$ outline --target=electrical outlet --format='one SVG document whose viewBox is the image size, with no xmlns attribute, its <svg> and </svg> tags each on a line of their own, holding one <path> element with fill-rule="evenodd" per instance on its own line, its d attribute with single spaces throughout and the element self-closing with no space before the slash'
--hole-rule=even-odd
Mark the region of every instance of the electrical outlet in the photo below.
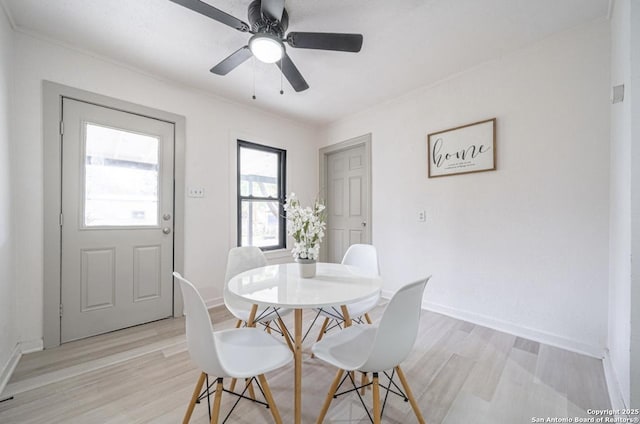
<svg viewBox="0 0 640 424">
<path fill-rule="evenodd" d="M 418 212 L 418 221 L 421 222 L 426 222 L 426 211 L 423 210 Z"/>
<path fill-rule="evenodd" d="M 188 197 L 197 198 L 203 198 L 204 196 L 204 189 L 202 188 L 191 188 L 191 186 L 188 190 Z"/>
</svg>

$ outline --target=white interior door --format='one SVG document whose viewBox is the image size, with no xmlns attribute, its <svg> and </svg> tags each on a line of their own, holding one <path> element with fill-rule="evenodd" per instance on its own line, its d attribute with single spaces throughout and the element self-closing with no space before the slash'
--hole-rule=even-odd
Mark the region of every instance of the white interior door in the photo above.
<svg viewBox="0 0 640 424">
<path fill-rule="evenodd" d="M 63 100 L 62 183 L 61 341 L 65 342 L 171 316 L 173 303 L 173 184 L 174 124 L 67 98 Z"/>
<path fill-rule="evenodd" d="M 370 196 L 369 165 L 364 145 L 359 145 L 347 149 L 328 154 L 326 163 L 327 209 L 327 261 L 332 262 L 340 262 L 349 246 L 357 243 L 370 243 L 369 218 L 369 201 L 368 196 Z"/>
</svg>

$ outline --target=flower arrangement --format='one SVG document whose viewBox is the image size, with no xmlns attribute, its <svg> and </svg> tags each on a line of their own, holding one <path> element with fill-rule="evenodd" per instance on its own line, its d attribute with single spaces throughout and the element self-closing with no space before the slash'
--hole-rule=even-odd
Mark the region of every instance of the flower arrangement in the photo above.
<svg viewBox="0 0 640 424">
<path fill-rule="evenodd" d="M 294 258 L 316 261 L 319 256 L 320 244 L 324 236 L 326 227 L 326 218 L 325 205 L 320 201 L 316 199 L 313 208 L 309 207 L 302 207 L 294 192 L 287 196 L 284 206 L 288 223 L 288 234 L 293 237 L 295 243 L 292 252 Z"/>
</svg>

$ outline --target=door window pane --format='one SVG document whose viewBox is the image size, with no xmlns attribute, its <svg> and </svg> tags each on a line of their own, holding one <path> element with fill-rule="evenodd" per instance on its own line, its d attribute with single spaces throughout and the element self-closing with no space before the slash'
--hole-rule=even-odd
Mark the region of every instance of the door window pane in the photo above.
<svg viewBox="0 0 640 424">
<path fill-rule="evenodd" d="M 244 200 L 242 203 L 242 210 L 241 215 L 242 223 L 241 246 L 250 246 L 265 247 L 279 245 L 280 224 L 279 215 L 279 205 L 278 201 L 248 201 Z"/>
<path fill-rule="evenodd" d="M 160 143 L 157 137 L 86 123 L 85 128 L 85 162 L 84 223 L 85 227 L 106 226 L 157 226 L 159 222 L 159 149 Z"/>
</svg>

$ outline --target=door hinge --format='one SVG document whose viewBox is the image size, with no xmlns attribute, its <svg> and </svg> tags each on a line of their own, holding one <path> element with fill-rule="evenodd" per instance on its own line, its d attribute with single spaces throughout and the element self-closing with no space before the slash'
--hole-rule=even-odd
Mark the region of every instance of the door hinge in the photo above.
<svg viewBox="0 0 640 424">
<path fill-rule="evenodd" d="M 61 228 L 63 225 L 63 215 L 64 214 L 60 213 L 59 218 L 59 224 Z"/>
<path fill-rule="evenodd" d="M 62 121 L 60 121 L 60 126 L 59 131 L 60 129 L 60 135 L 64 135 L 64 122 Z"/>
<path fill-rule="evenodd" d="M 62 317 L 63 315 L 63 304 L 59 304 L 59 316 Z"/>
</svg>

